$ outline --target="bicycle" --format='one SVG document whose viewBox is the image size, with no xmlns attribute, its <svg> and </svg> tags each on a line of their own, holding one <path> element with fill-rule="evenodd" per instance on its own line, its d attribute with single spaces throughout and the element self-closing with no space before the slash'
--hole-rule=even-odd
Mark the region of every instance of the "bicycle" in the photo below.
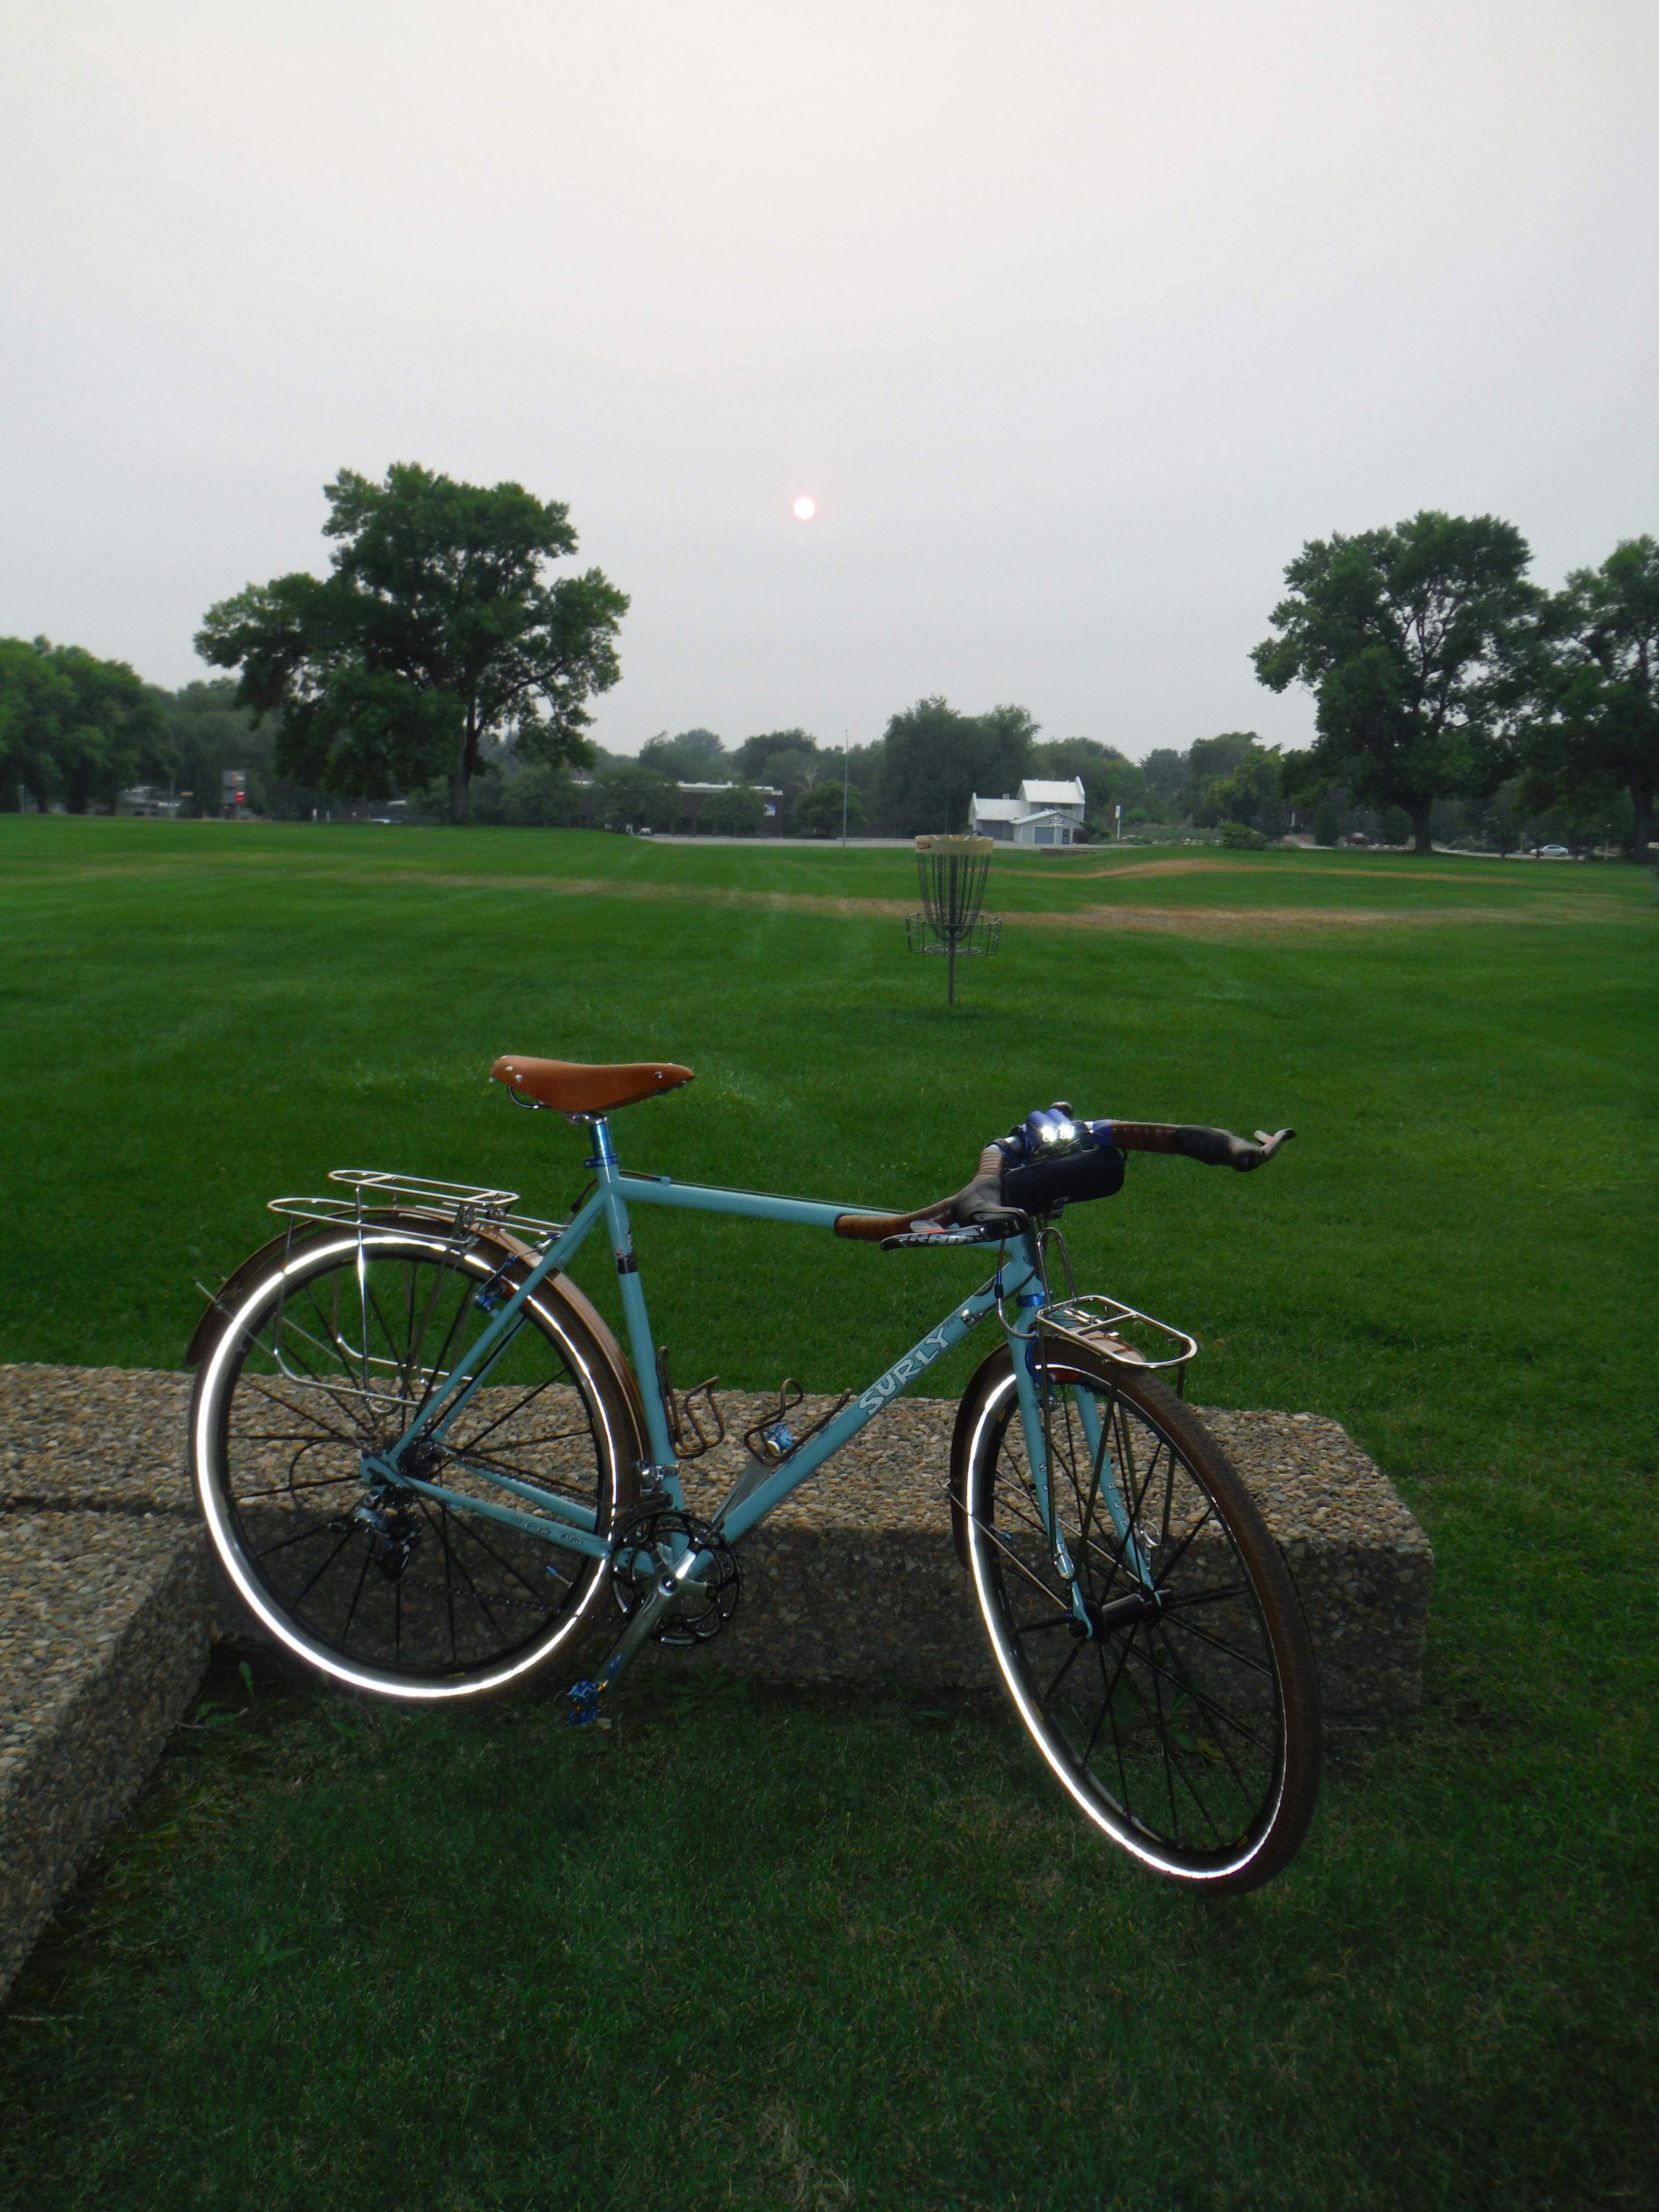
<svg viewBox="0 0 1659 2212">
<path fill-rule="evenodd" d="M 953 1432 L 948 1510 L 1001 1681 L 1047 1765 L 1085 1817 L 1144 1867 L 1218 1893 L 1253 1887 L 1284 1867 L 1306 1833 L 1319 1784 L 1321 1716 L 1312 1654 L 1287 1571 L 1236 1471 L 1164 1375 L 1183 1382 L 1197 1340 L 1111 1297 L 1077 1294 L 1058 1222 L 1066 1206 L 1116 1193 L 1127 1151 L 1174 1152 L 1244 1170 L 1261 1166 L 1293 1132 L 1243 1140 L 1218 1129 L 1078 1119 L 1062 1101 L 986 1148 L 973 1179 L 951 1198 L 904 1213 L 678 1182 L 621 1165 L 610 1116 L 694 1079 L 670 1062 L 602 1066 L 506 1056 L 491 1071 L 519 1104 L 561 1113 L 590 1135 L 592 1185 L 562 1223 L 518 1212 L 518 1193 L 353 1169 L 333 1170 L 334 1194 L 270 1201 L 286 1225 L 213 1296 L 191 1342 L 191 1464 L 210 1541 L 239 1594 L 281 1644 L 337 1681 L 392 1698 L 435 1703 L 507 1690 L 579 1644 L 610 1590 L 621 1620 L 608 1656 L 569 1691 L 571 1721 L 586 1725 L 647 1639 L 692 1647 L 718 1635 L 741 1601 L 743 1536 L 987 1316 L 1002 1334 L 963 1394 Z M 994 1272 L 872 1382 L 796 1435 L 787 1402 L 748 1433 L 744 1468 L 706 1519 L 690 1513 L 678 1469 L 726 1434 L 711 1386 L 678 1392 L 653 1336 L 629 1224 L 639 1204 L 805 1224 L 894 1250 L 995 1249 Z M 604 1227 L 614 1257 L 629 1352 L 565 1272 L 590 1233 Z"/>
</svg>

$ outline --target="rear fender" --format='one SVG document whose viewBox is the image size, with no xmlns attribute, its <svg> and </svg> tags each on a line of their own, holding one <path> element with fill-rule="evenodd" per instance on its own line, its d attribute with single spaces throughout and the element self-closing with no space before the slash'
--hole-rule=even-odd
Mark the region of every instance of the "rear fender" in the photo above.
<svg viewBox="0 0 1659 2212">
<path fill-rule="evenodd" d="M 242 1294 L 276 1263 L 298 1255 L 331 1231 L 320 1226 L 309 1233 L 295 1230 L 280 1233 L 240 1262 L 202 1314 L 185 1352 L 185 1366 L 195 1369 L 213 1348 Z M 592 1340 L 598 1353 L 620 1377 L 633 1419 L 638 1459 L 649 1458 L 642 1395 L 632 1365 L 606 1322 L 569 1278 L 554 1269 L 559 1297 Z M 476 1237 L 478 1249 L 500 1252 L 505 1283 L 516 1289 L 540 1256 L 528 1244 L 494 1224 Z M 435 1224 L 432 1217 L 413 1212 L 378 1212 L 367 1218 L 368 1225 L 402 1229 L 430 1236 Z"/>
</svg>

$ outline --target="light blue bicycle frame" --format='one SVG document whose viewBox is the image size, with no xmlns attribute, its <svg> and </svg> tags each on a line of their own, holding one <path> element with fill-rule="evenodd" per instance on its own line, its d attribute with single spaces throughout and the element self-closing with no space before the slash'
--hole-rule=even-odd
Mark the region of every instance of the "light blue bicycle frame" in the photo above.
<svg viewBox="0 0 1659 2212">
<path fill-rule="evenodd" d="M 592 1194 L 546 1247 L 526 1276 L 456 1363 L 398 1443 L 362 1463 L 366 1480 L 394 1483 L 462 1512 L 491 1518 L 568 1551 L 608 1559 L 614 1540 L 597 1528 L 594 1511 L 481 1466 L 471 1472 L 538 1510 L 532 1512 L 456 1491 L 404 1469 L 399 1462 L 416 1442 L 440 1443 L 523 1324 L 526 1308 L 546 1278 L 563 1270 L 601 1220 L 610 1236 L 633 1364 L 642 1397 L 652 1463 L 640 1470 L 643 1482 L 683 1509 L 684 1498 L 659 1382 L 657 1357 L 633 1243 L 629 1206 L 640 1203 L 833 1229 L 838 1218 L 876 1210 L 683 1182 L 622 1169 L 605 1117 L 591 1122 L 596 1182 Z M 1048 1300 L 1035 1237 L 1029 1233 L 1008 1240 L 994 1277 L 962 1301 L 830 1422 L 770 1469 L 752 1460 L 716 1514 L 714 1525 L 734 1544 L 992 1311 L 1002 1316 L 1013 1349 L 1015 1377 L 1029 1461 L 1060 1571 L 1072 1588 L 1076 1617 L 1090 1632 L 1049 1495 L 1045 1410 L 1032 1357 L 1037 1312 Z M 1073 1392 L 1095 1462 L 1094 1487 L 1112 1520 L 1133 1572 L 1143 1569 L 1109 1468 L 1107 1436 L 1092 1391 Z"/>
</svg>

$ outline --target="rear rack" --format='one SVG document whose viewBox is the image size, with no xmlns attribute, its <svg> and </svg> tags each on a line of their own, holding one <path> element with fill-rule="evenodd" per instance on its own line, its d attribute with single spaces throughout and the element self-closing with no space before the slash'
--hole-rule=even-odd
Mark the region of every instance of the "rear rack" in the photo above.
<svg viewBox="0 0 1659 2212">
<path fill-rule="evenodd" d="M 393 1171 L 343 1168 L 331 1171 L 329 1181 L 349 1187 L 351 1195 L 288 1196 L 268 1201 L 269 1211 L 292 1218 L 334 1224 L 372 1221 L 378 1213 L 389 1211 L 421 1212 L 442 1221 L 449 1236 L 459 1240 L 497 1228 L 544 1248 L 568 1224 L 548 1221 L 514 1212 L 520 1194 L 514 1191 L 400 1175 Z"/>
<path fill-rule="evenodd" d="M 1038 1331 L 1060 1343 L 1103 1357 L 1121 1365 L 1152 1370 L 1178 1367 L 1182 1371 L 1200 1350 L 1198 1340 L 1188 1333 L 1162 1322 L 1104 1294 L 1082 1294 L 1039 1310 L 1035 1316 Z"/>
</svg>

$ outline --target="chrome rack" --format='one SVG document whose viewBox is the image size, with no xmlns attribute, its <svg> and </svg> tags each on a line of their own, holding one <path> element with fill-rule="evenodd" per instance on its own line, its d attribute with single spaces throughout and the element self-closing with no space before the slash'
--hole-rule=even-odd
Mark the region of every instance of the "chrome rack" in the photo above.
<svg viewBox="0 0 1659 2212">
<path fill-rule="evenodd" d="M 1101 1293 L 1079 1295 L 1041 1309 L 1035 1316 L 1039 1333 L 1072 1348 L 1088 1351 L 1122 1365 L 1152 1370 L 1177 1368 L 1182 1372 L 1200 1349 L 1197 1338 Z"/>
<path fill-rule="evenodd" d="M 350 1195 L 285 1196 L 268 1201 L 269 1211 L 289 1217 L 327 1224 L 368 1223 L 385 1212 L 408 1212 L 428 1215 L 442 1223 L 450 1238 L 459 1240 L 498 1228 L 543 1249 L 568 1225 L 516 1212 L 518 1192 L 404 1175 L 387 1170 L 343 1168 L 330 1172 L 330 1182 L 347 1187 Z"/>
</svg>

